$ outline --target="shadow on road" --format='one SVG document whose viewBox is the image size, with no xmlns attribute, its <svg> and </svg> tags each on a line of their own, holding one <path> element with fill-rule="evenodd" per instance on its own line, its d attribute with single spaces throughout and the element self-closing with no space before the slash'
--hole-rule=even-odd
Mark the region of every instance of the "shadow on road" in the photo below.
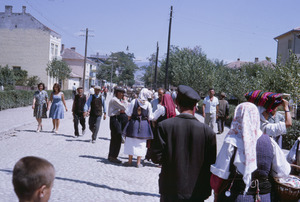
<svg viewBox="0 0 300 202">
<path fill-rule="evenodd" d="M 108 138 L 102 137 L 98 137 L 98 139 L 110 141 L 110 139 Z"/>
<path fill-rule="evenodd" d="M 14 131 L 21 132 L 31 132 L 36 133 L 36 130 L 23 130 L 17 129 Z M 40 133 L 54 133 L 51 131 L 40 131 Z"/>
<path fill-rule="evenodd" d="M 66 139 L 66 141 L 71 142 L 83 142 L 90 143 L 91 141 L 92 140 L 87 140 L 73 139 Z"/>
<path fill-rule="evenodd" d="M 123 167 L 122 163 L 120 164 L 113 163 L 107 160 L 109 159 L 101 157 L 86 155 L 81 155 L 78 157 L 85 158 L 86 158 L 98 160 L 98 162 L 105 163 L 103 164 L 108 164 L 117 166 L 121 166 Z"/>
<path fill-rule="evenodd" d="M 129 195 L 147 196 L 160 197 L 160 195 L 156 194 L 149 193 L 143 192 L 138 192 L 130 191 L 118 188 L 113 188 L 103 184 L 98 184 L 91 182 L 81 180 L 77 180 L 68 178 L 59 177 L 55 177 L 55 179 L 60 180 L 68 181 L 77 183 L 84 184 L 95 187 L 99 188 L 108 189 L 113 191 L 117 191 L 122 192 Z"/>
<path fill-rule="evenodd" d="M 54 134 L 54 136 L 58 136 L 69 137 L 75 137 L 73 135 L 69 135 L 61 134 Z"/>
</svg>

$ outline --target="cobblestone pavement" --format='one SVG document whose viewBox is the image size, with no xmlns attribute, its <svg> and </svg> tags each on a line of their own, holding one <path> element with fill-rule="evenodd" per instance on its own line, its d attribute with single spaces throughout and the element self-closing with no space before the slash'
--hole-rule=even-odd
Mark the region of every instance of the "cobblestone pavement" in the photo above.
<svg viewBox="0 0 300 202">
<path fill-rule="evenodd" d="M 37 124 L 32 116 L 32 111 L 29 106 L 22 108 L 0 111 L 0 144 L 0 202 L 18 201 L 11 182 L 13 165 L 21 158 L 29 155 L 38 156 L 47 159 L 55 166 L 56 172 L 56 177 L 50 201 L 76 202 L 103 201 L 159 201 L 158 184 L 158 176 L 160 172 L 160 168 L 149 162 L 145 161 L 143 168 L 130 167 L 126 167 L 119 165 L 111 164 L 107 159 L 110 138 L 109 119 L 102 120 L 96 144 L 91 144 L 91 132 L 87 130 L 86 134 L 78 138 L 74 138 L 72 115 L 71 111 L 65 112 L 65 119 L 61 120 L 59 134 L 55 134 L 51 133 L 52 127 L 52 121 L 49 119 L 43 119 L 43 131 L 39 133 L 35 132 Z M 218 147 L 218 151 L 225 135 L 225 134 L 217 135 Z M 127 156 L 123 154 L 123 144 L 120 153 L 120 158 L 123 162 L 127 161 Z M 7 128 L 13 128 L 13 126 L 17 127 L 14 132 L 8 134 L 4 134 Z M 67 100 L 68 109 L 71 109 L 72 101 Z M 197 116 L 198 117 L 203 123 L 203 117 Z M 213 201 L 212 196 L 206 201 Z"/>
</svg>

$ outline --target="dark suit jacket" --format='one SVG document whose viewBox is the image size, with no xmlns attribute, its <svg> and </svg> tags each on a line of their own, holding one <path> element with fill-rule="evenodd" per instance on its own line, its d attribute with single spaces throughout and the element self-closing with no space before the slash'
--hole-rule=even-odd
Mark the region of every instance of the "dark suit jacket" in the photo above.
<svg viewBox="0 0 300 202">
<path fill-rule="evenodd" d="M 158 138 L 154 141 L 152 159 L 153 162 L 163 164 L 159 178 L 159 190 L 161 195 L 167 195 L 181 199 L 206 199 L 211 195 L 210 178 L 210 165 L 215 163 L 216 155 L 216 136 L 212 129 L 206 125 L 200 122 L 191 114 L 180 114 L 174 118 L 168 119 L 158 124 Z"/>
</svg>

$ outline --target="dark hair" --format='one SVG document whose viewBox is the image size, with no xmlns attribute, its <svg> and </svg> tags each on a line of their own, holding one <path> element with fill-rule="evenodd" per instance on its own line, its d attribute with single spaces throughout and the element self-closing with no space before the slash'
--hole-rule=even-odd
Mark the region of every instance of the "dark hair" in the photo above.
<svg viewBox="0 0 300 202">
<path fill-rule="evenodd" d="M 94 88 L 95 86 L 96 85 L 91 85 L 91 88 Z"/>
<path fill-rule="evenodd" d="M 77 90 L 82 89 L 84 88 L 82 87 L 78 87 Z"/>
<path fill-rule="evenodd" d="M 160 86 L 157 90 L 157 92 L 161 90 L 165 93 L 165 90 L 161 87 Z"/>
<path fill-rule="evenodd" d="M 214 90 L 214 88 L 209 88 L 209 91 Z"/>
<path fill-rule="evenodd" d="M 38 89 L 41 84 L 43 87 L 43 91 L 45 88 L 45 84 L 44 83 L 40 83 L 37 85 Z"/>
<path fill-rule="evenodd" d="M 59 84 L 57 83 L 56 82 L 53 86 L 53 92 L 55 92 L 54 88 L 55 90 L 56 86 L 58 88 L 58 92 L 60 92 L 61 88 Z"/>
<path fill-rule="evenodd" d="M 46 187 L 50 187 L 54 181 L 55 175 L 55 171 L 54 167 L 51 163 L 44 159 L 32 156 L 28 156 L 21 159 L 15 164 L 13 171 L 13 179 L 12 179 L 15 192 L 19 199 L 27 200 L 31 199 L 35 191 L 39 189 L 41 186 L 46 185 Z"/>
<path fill-rule="evenodd" d="M 193 111 L 193 109 L 196 104 L 196 102 L 189 99 L 184 95 L 180 93 L 179 92 L 176 98 L 177 104 L 181 107 L 189 109 L 192 109 Z"/>
</svg>

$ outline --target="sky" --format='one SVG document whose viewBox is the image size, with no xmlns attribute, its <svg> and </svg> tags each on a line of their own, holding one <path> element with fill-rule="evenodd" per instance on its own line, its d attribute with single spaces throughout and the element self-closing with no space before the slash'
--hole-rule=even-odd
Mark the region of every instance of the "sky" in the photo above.
<svg viewBox="0 0 300 202">
<path fill-rule="evenodd" d="M 0 12 L 4 12 L 6 5 L 13 5 L 13 12 L 22 12 L 22 5 L 26 6 L 26 12 L 32 15 L 41 22 L 61 35 L 62 41 L 66 48 L 76 47 L 76 51 L 84 55 L 85 37 L 80 35 L 85 34 L 85 29 L 89 28 L 88 55 L 99 53 L 104 55 L 112 52 L 125 51 L 129 46 L 129 52 L 134 53 L 136 61 L 147 61 L 151 54 L 156 52 L 156 44 L 159 43 L 159 60 L 166 57 L 168 37 L 170 7 L 173 6 L 173 12 L 171 36 L 171 45 L 179 46 L 180 48 L 200 46 L 209 59 L 216 59 L 225 61 L 226 63 L 236 61 L 238 57 L 243 61 L 254 61 L 255 56 L 264 61 L 266 56 L 271 58 L 274 63 L 276 59 L 277 43 L 273 38 L 300 26 L 299 16 L 300 0 L 294 0 L 218 0 L 101 0 L 0 0 Z"/>
</svg>

